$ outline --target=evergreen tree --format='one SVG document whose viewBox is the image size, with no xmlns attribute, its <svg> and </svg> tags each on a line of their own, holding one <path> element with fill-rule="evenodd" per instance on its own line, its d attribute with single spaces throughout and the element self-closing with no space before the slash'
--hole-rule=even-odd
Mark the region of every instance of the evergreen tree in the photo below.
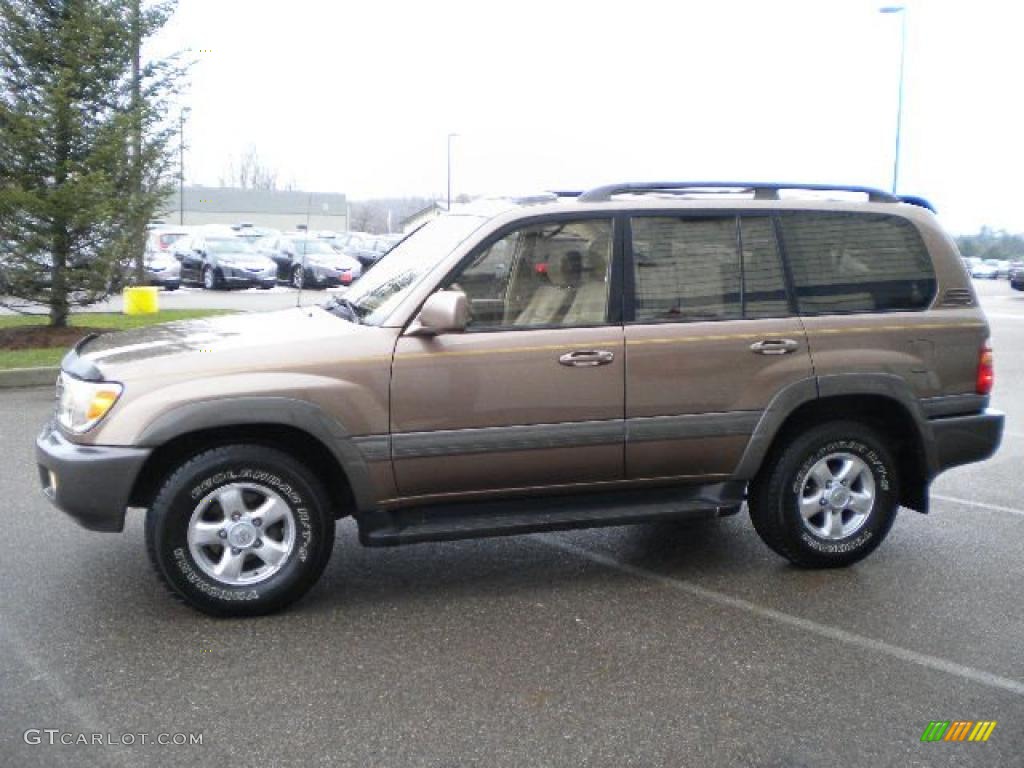
<svg viewBox="0 0 1024 768">
<path fill-rule="evenodd" d="M 103 300 L 133 265 L 140 276 L 147 223 L 165 201 L 174 168 L 173 138 L 176 127 L 167 113 L 186 72 L 176 57 L 141 63 L 133 75 L 140 44 L 162 27 L 173 11 L 174 2 L 141 5 L 141 0 L 0 0 L 0 281 L 0 292 L 18 301 L 38 302 L 48 307 L 51 325 L 66 326 L 71 307 Z"/>
</svg>

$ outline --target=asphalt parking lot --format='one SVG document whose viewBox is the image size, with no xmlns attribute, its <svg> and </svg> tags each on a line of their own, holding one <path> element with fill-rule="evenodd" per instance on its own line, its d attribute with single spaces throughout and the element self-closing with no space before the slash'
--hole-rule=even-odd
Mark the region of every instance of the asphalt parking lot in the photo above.
<svg viewBox="0 0 1024 768">
<path fill-rule="evenodd" d="M 38 492 L 32 440 L 53 406 L 49 389 L 0 391 L 0 423 L 7 460 L 0 465 L 3 532 L 0 551 L 0 766 L 208 765 L 490 766 L 1021 766 L 1024 762 L 1024 477 L 1024 297 L 1002 281 L 979 285 L 993 328 L 997 375 L 994 404 L 1009 414 L 1003 448 L 987 463 L 950 471 L 935 483 L 931 515 L 903 512 L 887 542 L 869 559 L 847 571 L 807 572 L 791 568 L 762 545 L 745 514 L 717 521 L 619 528 L 378 550 L 360 548 L 350 522 L 339 525 L 334 557 L 318 587 L 288 613 L 257 620 L 216 621 L 198 614 L 163 595 L 144 553 L 141 517 L 133 516 L 122 535 L 87 533 L 48 505 Z M 27 728 L 103 735 L 202 733 L 202 746 L 72 746 L 25 743 Z M 988 743 L 920 743 L 921 733 L 930 720 L 996 720 Z"/>
</svg>

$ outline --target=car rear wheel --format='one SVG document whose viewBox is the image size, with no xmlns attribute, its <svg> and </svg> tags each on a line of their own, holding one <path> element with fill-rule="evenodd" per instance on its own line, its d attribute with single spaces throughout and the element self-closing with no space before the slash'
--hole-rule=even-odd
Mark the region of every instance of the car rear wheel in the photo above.
<svg viewBox="0 0 1024 768">
<path fill-rule="evenodd" d="M 306 280 L 305 271 L 301 265 L 297 265 L 293 267 L 291 275 L 291 283 L 294 288 L 298 289 L 302 289 L 306 287 Z"/>
<path fill-rule="evenodd" d="M 283 452 L 265 446 L 241 444 L 211 449 L 185 462 L 164 483 L 146 517 L 146 537 L 148 553 L 156 571 L 174 595 L 204 613 L 221 616 L 249 616 L 271 613 L 299 599 L 318 579 L 331 554 L 334 540 L 334 519 L 322 485 L 310 471 Z"/>
<path fill-rule="evenodd" d="M 813 427 L 797 435 L 770 456 L 759 475 L 751 485 L 748 502 L 753 525 L 764 542 L 776 552 L 799 566 L 815 568 L 839 567 L 852 564 L 866 557 L 880 545 L 891 528 L 898 509 L 898 478 L 896 465 L 884 442 L 877 432 L 862 424 L 850 421 L 833 421 Z"/>
</svg>

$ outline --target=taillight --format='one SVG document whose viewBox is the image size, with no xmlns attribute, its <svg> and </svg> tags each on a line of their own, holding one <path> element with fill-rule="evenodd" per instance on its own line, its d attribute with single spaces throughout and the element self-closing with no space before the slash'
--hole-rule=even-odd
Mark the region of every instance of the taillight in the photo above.
<svg viewBox="0 0 1024 768">
<path fill-rule="evenodd" d="M 987 339 L 980 350 L 977 373 L 976 388 L 977 394 L 982 395 L 989 395 L 992 390 L 994 382 L 994 368 L 992 347 Z"/>
</svg>

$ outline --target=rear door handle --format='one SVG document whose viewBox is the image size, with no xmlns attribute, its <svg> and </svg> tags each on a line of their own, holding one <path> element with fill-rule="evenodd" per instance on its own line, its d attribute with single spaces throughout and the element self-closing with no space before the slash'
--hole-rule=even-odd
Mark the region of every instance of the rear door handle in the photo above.
<svg viewBox="0 0 1024 768">
<path fill-rule="evenodd" d="M 755 353 L 765 355 L 783 355 L 795 351 L 799 345 L 797 341 L 790 339 L 766 339 L 754 343 L 750 346 L 750 350 Z"/>
<path fill-rule="evenodd" d="M 609 364 L 614 361 L 614 355 L 612 352 L 603 350 L 582 350 L 564 354 L 559 357 L 559 364 L 574 367 L 591 367 Z"/>
</svg>

